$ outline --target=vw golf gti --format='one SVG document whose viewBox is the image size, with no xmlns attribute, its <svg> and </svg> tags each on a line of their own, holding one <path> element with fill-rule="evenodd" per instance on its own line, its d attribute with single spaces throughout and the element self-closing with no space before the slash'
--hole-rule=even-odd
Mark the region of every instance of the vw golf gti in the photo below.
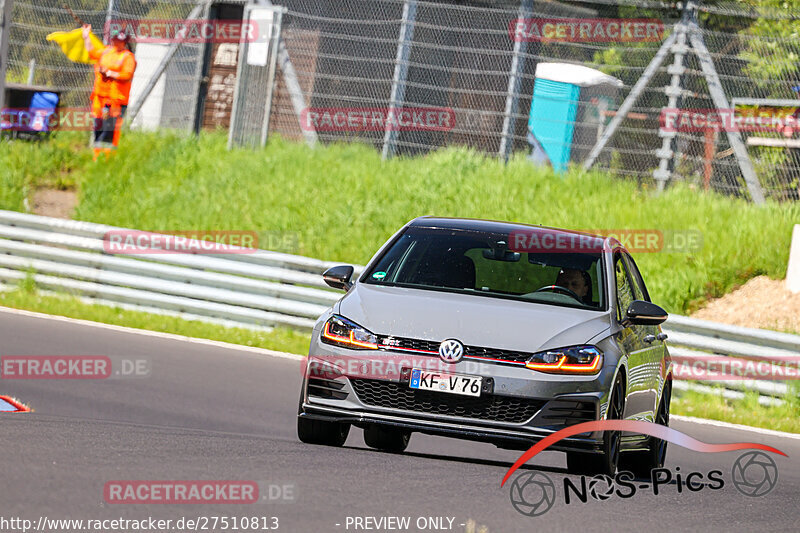
<svg viewBox="0 0 800 533">
<path fill-rule="evenodd" d="M 381 248 L 356 280 L 353 266 L 336 266 L 323 273 L 326 283 L 347 293 L 321 316 L 314 327 L 296 422 L 300 441 L 341 447 L 352 426 L 363 428 L 366 445 L 386 451 L 403 452 L 414 432 L 489 442 L 503 448 L 524 449 L 553 432 L 575 423 L 605 419 L 645 420 L 668 426 L 672 368 L 661 325 L 668 314 L 652 302 L 635 260 L 616 239 L 557 229 L 492 221 L 422 217 L 409 222 Z M 622 460 L 626 469 L 642 474 L 663 465 L 667 443 L 650 436 L 604 431 L 565 438 L 551 448 L 566 452 L 570 472 L 613 474 Z"/>
</svg>

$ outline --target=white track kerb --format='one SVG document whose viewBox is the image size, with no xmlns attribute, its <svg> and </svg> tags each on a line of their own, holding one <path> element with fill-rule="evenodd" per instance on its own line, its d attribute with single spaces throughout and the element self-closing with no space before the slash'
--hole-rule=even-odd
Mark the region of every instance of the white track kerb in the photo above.
<svg viewBox="0 0 800 533">
<path fill-rule="evenodd" d="M 0 210 L 0 283 L 16 284 L 30 275 L 42 289 L 67 292 L 102 303 L 166 314 L 183 316 L 234 326 L 259 329 L 282 326 L 309 331 L 318 316 L 341 296 L 341 292 L 329 290 L 320 273 L 337 263 L 271 251 L 207 255 L 192 253 L 163 253 L 128 255 L 108 255 L 103 238 L 109 232 L 127 231 L 117 227 Z M 670 352 L 685 361 L 700 360 L 715 355 L 758 363 L 776 363 L 800 356 L 800 336 L 722 324 L 671 314 L 663 329 L 669 336 Z M 715 380 L 702 385 L 684 381 L 675 381 L 677 389 L 723 385 L 728 396 L 741 397 L 745 391 L 758 391 L 762 403 L 776 403 L 788 392 L 786 382 L 762 380 Z M 356 276 L 364 269 L 356 266 Z"/>
</svg>

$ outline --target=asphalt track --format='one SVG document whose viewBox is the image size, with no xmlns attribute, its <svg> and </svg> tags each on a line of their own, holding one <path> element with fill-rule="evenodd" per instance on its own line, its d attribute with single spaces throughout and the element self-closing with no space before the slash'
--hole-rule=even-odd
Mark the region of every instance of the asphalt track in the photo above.
<svg viewBox="0 0 800 533">
<path fill-rule="evenodd" d="M 0 395 L 12 395 L 33 407 L 34 413 L 0 414 L 0 518 L 53 519 L 173 519 L 204 516 L 278 516 L 280 532 L 369 531 L 347 526 L 348 517 L 410 516 L 410 531 L 440 531 L 416 528 L 418 517 L 453 517 L 452 532 L 603 531 L 798 531 L 800 482 L 800 440 L 754 432 L 676 421 L 671 426 L 704 442 L 723 443 L 746 441 L 767 444 L 785 452 L 789 458 L 773 455 L 780 477 L 771 493 L 757 498 L 743 495 L 733 486 L 731 468 L 742 452 L 700 453 L 670 445 L 666 466 L 675 473 L 723 471 L 724 487 L 693 492 L 672 483 L 653 495 L 652 487 L 640 489 L 628 499 L 613 495 L 607 499 L 564 502 L 563 479 L 580 480 L 565 473 L 564 454 L 546 451 L 515 476 L 536 471 L 546 474 L 555 484 L 555 505 L 541 516 L 523 516 L 510 504 L 508 483 L 502 490 L 499 481 L 521 452 L 500 450 L 490 445 L 415 434 L 407 452 L 398 456 L 366 449 L 360 429 L 352 431 L 344 449 L 302 445 L 295 437 L 295 418 L 301 373 L 299 361 L 244 350 L 140 334 L 0 311 L 0 355 L 107 355 L 113 358 L 148 358 L 151 366 L 149 377 L 96 380 L 0 380 Z M 255 480 L 263 489 L 269 485 L 293 485 L 293 499 L 277 503 L 174 505 L 105 503 L 103 487 L 110 480 Z"/>
</svg>

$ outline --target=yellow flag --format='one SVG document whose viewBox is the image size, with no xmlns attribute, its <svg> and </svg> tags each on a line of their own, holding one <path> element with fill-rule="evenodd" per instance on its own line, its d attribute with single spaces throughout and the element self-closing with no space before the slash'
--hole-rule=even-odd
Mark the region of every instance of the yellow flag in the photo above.
<svg viewBox="0 0 800 533">
<path fill-rule="evenodd" d="M 45 39 L 57 43 L 69 60 L 74 62 L 88 64 L 93 63 L 84 45 L 81 28 L 76 29 L 68 32 L 63 31 L 59 31 L 48 34 Z M 92 46 L 96 49 L 101 50 L 105 47 L 101 40 L 92 33 L 89 33 Z"/>
</svg>

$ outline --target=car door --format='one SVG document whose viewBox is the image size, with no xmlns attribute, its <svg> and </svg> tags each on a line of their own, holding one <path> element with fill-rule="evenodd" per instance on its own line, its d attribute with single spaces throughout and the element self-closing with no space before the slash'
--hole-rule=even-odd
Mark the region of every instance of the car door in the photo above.
<svg viewBox="0 0 800 533">
<path fill-rule="evenodd" d="M 652 409 L 651 382 L 648 374 L 649 370 L 647 365 L 651 356 L 649 346 L 645 344 L 643 339 L 646 334 L 642 326 L 627 324 L 617 334 L 617 341 L 628 356 L 627 383 L 628 395 L 625 407 L 625 418 L 642 419 L 652 420 Z M 614 271 L 616 286 L 616 300 L 615 304 L 618 323 L 622 324 L 626 311 L 635 297 L 634 289 L 626 262 L 621 252 L 616 252 L 614 256 Z"/>
<path fill-rule="evenodd" d="M 648 377 L 650 384 L 651 409 L 654 414 L 657 409 L 658 396 L 663 381 L 666 368 L 668 355 L 665 342 L 666 336 L 662 332 L 660 324 L 652 326 L 641 326 L 644 334 L 643 339 L 648 355 L 646 364 Z M 651 301 L 647 289 L 640 272 L 633 258 L 628 254 L 623 254 L 628 265 L 635 298 L 638 300 Z"/>
</svg>

